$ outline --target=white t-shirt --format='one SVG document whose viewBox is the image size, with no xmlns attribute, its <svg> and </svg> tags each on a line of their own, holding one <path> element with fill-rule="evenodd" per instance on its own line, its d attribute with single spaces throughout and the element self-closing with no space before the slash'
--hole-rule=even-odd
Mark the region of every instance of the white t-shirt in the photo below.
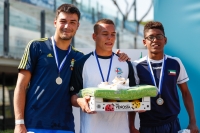
<svg viewBox="0 0 200 133">
<path fill-rule="evenodd" d="M 84 112 L 83 113 L 81 109 L 80 116 L 81 118 L 80 123 L 81 127 L 80 128 L 80 133 L 129 133 L 128 114 L 127 112 L 98 112 L 95 114 L 88 114 Z M 76 81 L 72 83 L 74 90 L 78 92 L 77 89 L 79 90 L 83 88 L 93 87 L 97 87 L 102 81 L 102 76 L 101 76 L 96 58 L 93 53 L 84 56 L 81 60 L 75 62 L 75 66 L 74 71 L 72 75 Z M 110 72 L 109 79 L 109 83 L 112 83 L 112 81 L 116 76 L 120 76 L 126 79 L 129 78 L 129 84 L 130 86 L 135 85 L 135 81 L 134 74 L 132 66 L 130 62 L 119 62 L 118 57 L 117 55 L 113 54 L 113 57 Z M 108 70 L 110 65 L 110 57 L 102 57 L 98 56 L 99 63 L 101 68 L 104 79 L 106 80 L 108 74 Z M 79 83 L 80 80 L 83 83 Z"/>
</svg>

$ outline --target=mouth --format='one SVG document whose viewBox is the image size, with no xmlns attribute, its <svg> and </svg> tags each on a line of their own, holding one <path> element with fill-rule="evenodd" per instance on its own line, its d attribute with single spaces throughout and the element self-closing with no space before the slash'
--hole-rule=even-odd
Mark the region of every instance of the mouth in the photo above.
<svg viewBox="0 0 200 133">
<path fill-rule="evenodd" d="M 63 33 L 71 33 L 71 31 L 63 31 Z"/>
<path fill-rule="evenodd" d="M 155 48 L 159 48 L 161 46 L 158 44 L 153 44 L 152 47 Z"/>
<path fill-rule="evenodd" d="M 67 36 L 71 35 L 71 32 L 67 31 L 61 33 L 65 36 Z"/>
<path fill-rule="evenodd" d="M 73 31 L 69 30 L 64 29 L 64 30 L 61 31 L 64 33 L 71 33 Z"/>
<path fill-rule="evenodd" d="M 112 46 L 114 44 L 110 42 L 108 42 L 104 44 L 107 46 Z"/>
</svg>

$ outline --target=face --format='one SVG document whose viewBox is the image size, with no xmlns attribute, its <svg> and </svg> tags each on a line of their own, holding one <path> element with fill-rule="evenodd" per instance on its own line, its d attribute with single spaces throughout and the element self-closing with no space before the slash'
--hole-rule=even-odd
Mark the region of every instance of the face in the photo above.
<svg viewBox="0 0 200 133">
<path fill-rule="evenodd" d="M 96 44 L 96 50 L 99 55 L 106 55 L 104 56 L 109 55 L 107 56 L 111 55 L 113 46 L 115 42 L 116 34 L 114 25 L 110 24 L 100 24 L 100 26 L 98 28 L 97 34 L 94 33 L 93 36 L 93 38 Z"/>
<path fill-rule="evenodd" d="M 58 15 L 58 16 L 56 20 L 54 21 L 54 25 L 56 29 L 55 37 L 56 35 L 57 37 L 58 38 L 64 40 L 71 40 L 72 38 L 75 34 L 79 26 L 79 23 L 77 14 L 73 14 L 62 12 Z"/>
<path fill-rule="evenodd" d="M 161 30 L 157 29 L 150 29 L 145 33 L 145 37 L 146 39 L 143 40 L 144 47 L 145 46 L 146 46 L 148 50 L 149 54 L 163 54 L 164 48 L 165 43 L 166 45 L 167 40 L 166 36 L 165 38 L 163 32 Z M 150 36 L 157 37 L 155 38 L 151 41 L 147 39 L 147 37 L 151 37 L 150 38 L 152 37 Z M 161 36 L 162 35 L 164 36 Z"/>
</svg>

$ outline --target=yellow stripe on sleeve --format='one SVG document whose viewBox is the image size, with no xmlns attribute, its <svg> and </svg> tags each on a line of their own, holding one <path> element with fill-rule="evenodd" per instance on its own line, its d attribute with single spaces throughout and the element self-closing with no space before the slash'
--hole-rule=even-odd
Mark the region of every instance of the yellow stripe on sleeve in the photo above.
<svg viewBox="0 0 200 133">
<path fill-rule="evenodd" d="M 18 69 L 25 69 L 28 59 L 30 52 L 30 48 L 31 44 L 35 41 L 45 41 L 49 39 L 47 38 L 40 38 L 42 39 L 35 40 L 31 40 L 27 45 L 24 51 L 24 53 L 21 59 L 20 63 L 18 67 Z"/>
</svg>

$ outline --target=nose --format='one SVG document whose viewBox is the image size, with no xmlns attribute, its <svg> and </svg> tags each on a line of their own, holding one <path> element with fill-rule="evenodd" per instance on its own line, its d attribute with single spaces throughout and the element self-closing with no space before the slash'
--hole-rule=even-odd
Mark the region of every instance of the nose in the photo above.
<svg viewBox="0 0 200 133">
<path fill-rule="evenodd" d="M 64 28 L 68 28 L 69 25 L 66 23 L 64 26 Z"/>
<path fill-rule="evenodd" d="M 114 37 L 112 35 L 108 35 L 107 38 L 107 39 L 111 40 L 110 39 Z"/>
</svg>

